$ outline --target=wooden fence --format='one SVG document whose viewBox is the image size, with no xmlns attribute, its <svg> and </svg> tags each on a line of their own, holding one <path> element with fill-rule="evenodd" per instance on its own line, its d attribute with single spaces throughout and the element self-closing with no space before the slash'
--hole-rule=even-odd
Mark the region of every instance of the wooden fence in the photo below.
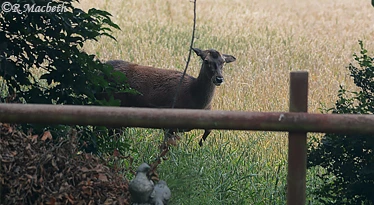
<svg viewBox="0 0 374 205">
<path fill-rule="evenodd" d="M 306 194 L 306 170 L 307 132 L 340 133 L 374 134 L 374 115 L 330 114 L 311 114 L 307 113 L 308 95 L 308 72 L 299 71 L 290 73 L 290 105 L 289 112 L 257 112 L 223 111 L 172 109 L 129 108 L 111 107 L 87 106 L 55 105 L 27 104 L 0 104 L 0 122 L 13 123 L 67 124 L 70 125 L 99 125 L 117 127 L 169 128 L 204 129 L 245 130 L 270 131 L 285 131 L 289 132 L 287 190 L 287 204 L 292 205 L 300 205 L 305 204 Z"/>
</svg>

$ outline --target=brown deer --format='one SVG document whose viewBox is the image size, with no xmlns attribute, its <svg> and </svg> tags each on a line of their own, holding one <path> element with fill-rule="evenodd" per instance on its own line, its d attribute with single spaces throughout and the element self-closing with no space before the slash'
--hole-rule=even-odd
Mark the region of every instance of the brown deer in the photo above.
<svg viewBox="0 0 374 205">
<path fill-rule="evenodd" d="M 224 80 L 222 70 L 225 63 L 229 63 L 237 60 L 234 56 L 221 53 L 213 49 L 207 50 L 201 50 L 197 48 L 192 48 L 195 53 L 202 58 L 202 64 L 198 78 L 196 78 L 186 74 L 183 79 L 180 85 L 179 84 L 183 73 L 178 71 L 173 70 L 161 69 L 148 66 L 144 66 L 120 60 L 111 60 L 106 63 L 112 65 L 114 69 L 125 73 L 130 87 L 138 91 L 138 94 L 122 93 L 116 93 L 113 98 L 121 100 L 121 106 L 128 107 L 171 108 L 177 91 L 177 87 L 181 85 L 173 108 L 198 109 L 211 109 L 211 103 L 216 86 L 220 86 Z M 200 147 L 212 130 L 206 129 L 199 143 Z M 165 133 L 172 137 L 177 130 L 170 130 Z M 191 131 L 183 129 L 179 131 Z"/>
</svg>

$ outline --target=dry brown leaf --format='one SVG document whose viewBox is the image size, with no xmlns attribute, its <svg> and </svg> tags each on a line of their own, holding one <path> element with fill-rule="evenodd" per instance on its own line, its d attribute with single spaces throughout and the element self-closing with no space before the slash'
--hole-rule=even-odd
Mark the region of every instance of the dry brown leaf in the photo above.
<svg viewBox="0 0 374 205">
<path fill-rule="evenodd" d="M 167 145 L 172 146 L 177 146 L 177 139 L 175 138 L 169 138 L 167 141 Z"/>
<path fill-rule="evenodd" d="M 82 193 L 86 195 L 91 196 L 92 195 L 92 191 L 91 187 L 87 186 L 82 186 Z"/>
<path fill-rule="evenodd" d="M 2 129 L 4 129 L 4 131 L 8 133 L 12 133 L 13 132 L 13 128 L 9 125 L 11 124 L 4 123 L 3 125 L 2 123 Z"/>
<path fill-rule="evenodd" d="M 159 181 L 160 180 L 158 175 L 152 175 L 151 178 L 152 181 Z"/>
<path fill-rule="evenodd" d="M 113 153 L 113 156 L 117 157 L 121 155 L 120 154 L 118 150 L 116 148 Z"/>
<path fill-rule="evenodd" d="M 29 170 L 36 170 L 38 168 L 35 166 L 30 166 L 26 168 Z"/>
<path fill-rule="evenodd" d="M 14 161 L 14 156 L 10 155 L 4 155 L 1 157 L 1 161 L 5 163 L 9 163 Z"/>
<path fill-rule="evenodd" d="M 90 170 L 86 167 L 82 167 L 79 169 L 83 172 L 88 172 Z"/>
<path fill-rule="evenodd" d="M 103 172 L 102 165 L 99 164 L 93 169 L 97 172 Z"/>
<path fill-rule="evenodd" d="M 92 157 L 93 156 L 89 154 L 85 154 L 85 158 L 88 160 L 90 160 Z"/>
<path fill-rule="evenodd" d="M 27 150 L 31 150 L 31 144 L 27 144 L 26 149 Z"/>
<path fill-rule="evenodd" d="M 87 180 L 86 184 L 89 186 L 93 185 L 92 184 L 92 181 L 91 180 Z"/>
<path fill-rule="evenodd" d="M 113 199 L 109 198 L 107 198 L 104 203 L 104 205 L 110 205 L 114 204 L 114 203 Z"/>
<path fill-rule="evenodd" d="M 51 162 L 53 167 L 57 170 L 59 170 L 59 169 L 56 163 L 55 159 L 54 160 L 53 158 Z"/>
<path fill-rule="evenodd" d="M 33 143 L 37 143 L 38 139 L 38 135 L 33 135 L 32 134 L 31 139 Z"/>
<path fill-rule="evenodd" d="M 52 140 L 52 136 L 50 132 L 51 131 L 45 131 L 43 134 L 42 138 L 40 139 L 44 141 L 48 139 L 51 140 Z"/>
<path fill-rule="evenodd" d="M 55 205 L 56 201 L 56 198 L 55 197 L 51 197 L 49 201 L 50 202 L 45 203 L 51 205 Z"/>
<path fill-rule="evenodd" d="M 33 176 L 28 174 L 25 174 L 25 176 L 29 179 L 33 179 Z"/>
<path fill-rule="evenodd" d="M 71 194 L 67 195 L 66 193 L 66 197 L 71 204 L 75 204 L 74 202 L 74 198 Z"/>
<path fill-rule="evenodd" d="M 100 173 L 98 177 L 99 180 L 104 182 L 108 182 L 109 181 L 106 175 L 101 173 Z"/>
<path fill-rule="evenodd" d="M 13 151 L 10 153 L 14 156 L 15 156 L 19 153 L 17 151 Z"/>
</svg>

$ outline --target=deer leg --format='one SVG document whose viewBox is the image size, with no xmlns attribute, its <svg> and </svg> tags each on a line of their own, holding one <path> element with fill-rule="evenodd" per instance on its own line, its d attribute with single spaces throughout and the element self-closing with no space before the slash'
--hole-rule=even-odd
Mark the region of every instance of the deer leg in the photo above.
<svg viewBox="0 0 374 205">
<path fill-rule="evenodd" d="M 172 137 L 174 134 L 174 132 L 170 129 L 163 129 L 164 133 L 164 141 L 167 141 L 167 139 Z"/>
<path fill-rule="evenodd" d="M 175 130 L 171 129 L 164 129 L 164 140 L 163 144 L 166 145 L 171 145 L 176 146 L 177 144 L 177 142 L 175 142 L 181 138 L 175 134 Z"/>
<path fill-rule="evenodd" d="M 203 140 L 204 142 L 208 136 L 211 132 L 211 130 L 207 130 L 207 128 L 204 132 L 203 136 L 202 137 L 199 142 L 199 143 L 200 148 L 203 144 Z"/>
</svg>

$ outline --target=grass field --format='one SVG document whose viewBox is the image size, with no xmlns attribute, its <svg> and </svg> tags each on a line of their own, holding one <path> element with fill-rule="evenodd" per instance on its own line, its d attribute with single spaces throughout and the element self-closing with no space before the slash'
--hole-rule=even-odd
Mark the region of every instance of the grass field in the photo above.
<svg viewBox="0 0 374 205">
<path fill-rule="evenodd" d="M 336 0 L 332 1 L 282 0 L 275 1 L 269 0 L 258 1 L 248 0 L 198 0 L 196 37 L 194 46 L 203 49 L 213 48 L 236 57 L 237 61 L 225 66 L 225 84 L 217 89 L 212 109 L 221 110 L 266 111 L 288 111 L 289 72 L 293 70 L 305 70 L 309 72 L 309 112 L 319 112 L 319 108 L 330 107 L 334 105 L 340 83 L 353 89 L 353 85 L 346 68 L 353 59 L 352 54 L 359 51 L 358 40 L 362 40 L 371 54 L 374 50 L 374 10 L 369 1 Z M 197 143 L 202 131 L 194 131 L 184 135 L 178 146 L 171 150 L 169 157 L 159 168 L 160 177 L 168 182 L 173 194 L 171 204 L 285 204 L 287 143 L 286 134 L 282 133 L 262 132 L 214 131 L 208 139 L 203 148 L 199 148 Z M 113 16 L 113 20 L 123 30 L 114 32 L 117 42 L 104 38 L 99 41 L 87 44 L 84 49 L 90 53 L 96 54 L 101 60 L 116 59 L 123 59 L 146 65 L 183 70 L 188 53 L 193 21 L 193 4 L 188 0 L 82 0 L 79 6 L 86 10 L 92 7 L 108 10 Z M 161 139 L 161 131 L 145 129 L 128 129 L 127 134 L 133 142 L 133 148 L 140 151 L 134 156 L 138 165 L 143 161 L 150 162 L 157 154 L 157 147 Z M 320 183 L 315 176 L 316 169 L 308 172 L 308 204 L 317 204 L 315 197 L 309 193 Z M 199 58 L 194 56 L 187 72 L 196 76 L 199 70 Z"/>
</svg>

